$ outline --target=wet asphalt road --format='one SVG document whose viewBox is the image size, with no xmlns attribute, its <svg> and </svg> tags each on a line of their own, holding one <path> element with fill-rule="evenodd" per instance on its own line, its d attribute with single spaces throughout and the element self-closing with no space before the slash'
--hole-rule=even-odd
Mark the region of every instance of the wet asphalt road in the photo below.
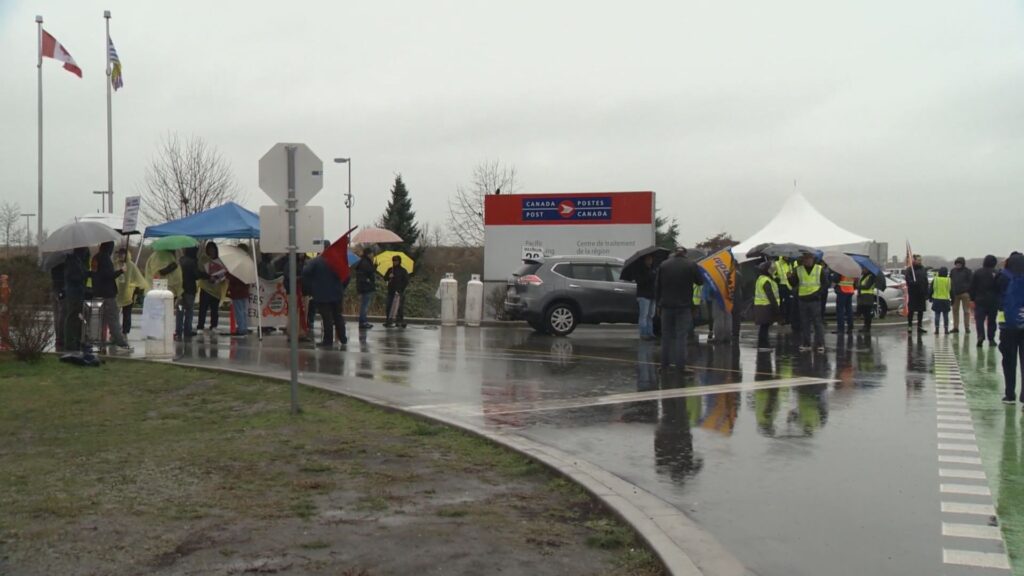
<svg viewBox="0 0 1024 576">
<path fill-rule="evenodd" d="M 303 378 L 339 383 L 353 392 L 525 436 L 582 458 L 654 493 L 681 510 L 712 534 L 756 575 L 966 574 L 1007 573 L 999 571 L 943 565 L 942 515 L 936 435 L 937 406 L 932 364 L 937 339 L 930 334 L 912 337 L 899 328 L 877 328 L 872 336 L 829 337 L 826 354 L 791 353 L 787 336 L 778 336 L 776 354 L 757 354 L 752 337 L 744 336 L 738 346 L 700 344 L 690 348 L 691 370 L 659 371 L 659 346 L 638 341 L 633 330 L 582 328 L 567 339 L 538 335 L 525 328 L 427 328 L 420 326 L 404 330 L 375 328 L 335 350 L 317 350 L 308 345 L 299 354 Z M 180 361 L 286 376 L 288 347 L 282 335 L 264 338 L 200 337 L 180 347 Z"/>
</svg>

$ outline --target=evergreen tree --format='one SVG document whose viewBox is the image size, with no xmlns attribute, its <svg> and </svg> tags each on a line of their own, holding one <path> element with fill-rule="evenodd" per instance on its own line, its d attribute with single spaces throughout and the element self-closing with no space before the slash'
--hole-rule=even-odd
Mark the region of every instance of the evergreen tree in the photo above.
<svg viewBox="0 0 1024 576">
<path fill-rule="evenodd" d="M 679 229 L 677 219 L 673 217 L 671 220 L 665 217 L 659 215 L 660 209 L 656 209 L 655 224 L 656 229 L 655 234 L 656 238 L 655 245 L 666 249 L 673 250 L 676 246 L 678 239 Z"/>
<path fill-rule="evenodd" d="M 391 198 L 380 221 L 380 226 L 396 233 L 403 239 L 403 243 L 389 247 L 389 249 L 401 250 L 415 259 L 419 255 L 414 253 L 414 246 L 417 242 L 421 233 L 419 227 L 415 221 L 415 213 L 412 209 L 412 204 L 408 191 L 400 174 L 396 174 L 394 184 L 391 190 Z"/>
</svg>

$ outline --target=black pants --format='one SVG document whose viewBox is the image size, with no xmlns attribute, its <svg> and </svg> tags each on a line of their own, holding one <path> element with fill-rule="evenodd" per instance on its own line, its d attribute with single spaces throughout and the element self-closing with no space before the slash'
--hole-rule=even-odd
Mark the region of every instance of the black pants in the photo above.
<svg viewBox="0 0 1024 576">
<path fill-rule="evenodd" d="M 779 285 L 779 298 L 780 310 L 782 314 L 782 324 L 789 324 L 791 315 L 791 306 L 792 293 L 789 287 Z"/>
<path fill-rule="evenodd" d="M 799 308 L 801 319 L 802 328 L 801 333 L 801 345 L 807 347 L 811 346 L 812 330 L 813 332 L 813 342 L 816 347 L 824 347 L 824 326 L 821 311 L 821 304 L 819 299 L 813 299 L 811 300 L 799 300 Z"/>
<path fill-rule="evenodd" d="M 662 334 L 661 365 L 667 368 L 673 361 L 679 369 L 685 367 L 687 362 L 687 340 L 693 320 L 691 307 L 681 308 L 662 308 Z"/>
<path fill-rule="evenodd" d="M 207 311 L 210 311 L 210 329 L 216 329 L 218 325 L 219 315 L 219 306 L 220 300 L 204 290 L 200 290 L 199 307 L 197 329 L 202 330 L 204 328 Z"/>
<path fill-rule="evenodd" d="M 68 352 L 75 352 L 81 350 L 83 340 L 81 314 L 83 309 L 83 299 L 74 297 L 67 297 L 64 301 L 65 323 L 63 345 L 64 350 Z"/>
<path fill-rule="evenodd" d="M 923 311 L 912 311 L 908 313 L 908 328 L 912 328 L 914 320 L 915 314 L 917 318 L 917 325 L 919 330 L 923 328 L 922 326 L 923 318 Z"/>
<path fill-rule="evenodd" d="M 866 298 L 858 301 L 858 314 L 863 317 L 864 329 L 867 331 L 871 329 L 872 320 L 874 316 L 875 307 L 875 303 L 873 300 L 869 302 Z"/>
<path fill-rule="evenodd" d="M 976 304 L 974 313 L 975 317 L 977 336 L 980 342 L 985 340 L 986 336 L 990 342 L 995 342 L 996 322 L 998 310 L 995 305 L 980 305 Z M 987 331 L 986 328 L 986 321 L 987 323 Z"/>
<path fill-rule="evenodd" d="M 770 348 L 771 346 L 769 338 L 770 324 L 761 324 L 758 328 L 758 348 Z"/>
<path fill-rule="evenodd" d="M 343 343 L 347 342 L 345 322 L 341 309 L 341 305 L 338 301 L 331 303 L 317 303 L 317 308 L 322 318 L 323 324 L 323 334 L 321 343 L 328 346 L 333 344 L 336 329 L 338 332 L 338 338 Z"/>
<path fill-rule="evenodd" d="M 1024 330 L 1003 328 L 1000 333 L 999 349 L 1002 355 L 1002 366 L 1004 375 L 1005 391 L 1005 398 L 1017 399 L 1016 391 L 1018 360 L 1020 361 L 1020 369 L 1024 372 Z M 1024 402 L 1024 393 L 1020 397 Z M 1024 373 L 1022 373 L 1022 380 L 1024 380 Z"/>
<path fill-rule="evenodd" d="M 133 304 L 129 304 L 122 307 L 121 311 L 122 313 L 122 319 L 121 323 L 122 329 L 122 334 L 126 335 L 130 332 L 132 325 L 132 314 Z"/>
<path fill-rule="evenodd" d="M 176 311 L 176 326 L 175 335 L 183 338 L 187 338 L 191 337 L 193 330 L 192 319 L 193 321 L 193 311 L 195 300 L 195 294 L 184 293 L 179 299 Z"/>
</svg>

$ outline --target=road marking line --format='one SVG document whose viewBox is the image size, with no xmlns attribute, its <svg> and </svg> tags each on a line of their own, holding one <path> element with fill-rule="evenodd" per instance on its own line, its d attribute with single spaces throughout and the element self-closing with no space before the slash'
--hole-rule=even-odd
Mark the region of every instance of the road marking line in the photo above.
<svg viewBox="0 0 1024 576">
<path fill-rule="evenodd" d="M 949 455 L 940 454 L 938 457 L 939 462 L 946 463 L 963 464 L 976 465 L 981 466 L 983 463 L 981 459 L 976 457 Z"/>
<path fill-rule="evenodd" d="M 1001 531 L 999 527 L 973 524 L 953 523 L 942 522 L 942 532 L 944 536 L 1002 541 Z"/>
<path fill-rule="evenodd" d="M 980 470 L 952 469 L 939 469 L 939 477 L 966 479 L 986 480 L 986 476 L 984 471 Z"/>
<path fill-rule="evenodd" d="M 936 404 L 939 406 L 946 406 L 965 407 L 967 406 L 965 401 L 961 400 L 962 401 L 944 400 L 937 400 Z"/>
<path fill-rule="evenodd" d="M 973 425 L 969 424 L 959 423 L 955 423 L 939 421 L 937 424 L 937 428 L 941 429 L 952 430 L 961 430 L 972 431 L 974 430 Z"/>
<path fill-rule="evenodd" d="M 971 434 L 952 432 L 941 432 L 941 431 L 936 434 L 939 439 L 952 440 L 976 440 L 975 434 Z"/>
<path fill-rule="evenodd" d="M 937 409 L 938 412 L 944 412 L 961 414 L 965 414 L 969 415 L 971 411 L 967 408 L 963 408 L 946 406 L 938 406 Z"/>
<path fill-rule="evenodd" d="M 982 504 L 958 502 L 941 502 L 941 511 L 945 513 L 963 514 L 967 514 L 985 516 L 996 516 L 996 511 L 993 505 L 987 504 Z"/>
<path fill-rule="evenodd" d="M 972 444 L 946 443 L 938 443 L 938 450 L 943 450 L 967 452 L 972 452 L 977 453 L 979 451 L 976 445 Z"/>
<path fill-rule="evenodd" d="M 950 494 L 972 495 L 981 496 L 991 496 L 990 490 L 987 486 L 967 484 L 940 484 L 940 492 Z"/>
<path fill-rule="evenodd" d="M 966 566 L 1010 570 L 1010 565 L 1006 554 L 1002 553 L 989 553 L 960 550 L 943 549 L 943 563 Z"/>
<path fill-rule="evenodd" d="M 964 422 L 972 422 L 972 418 L 968 415 L 941 414 L 937 414 L 937 420 L 943 421 Z"/>
</svg>

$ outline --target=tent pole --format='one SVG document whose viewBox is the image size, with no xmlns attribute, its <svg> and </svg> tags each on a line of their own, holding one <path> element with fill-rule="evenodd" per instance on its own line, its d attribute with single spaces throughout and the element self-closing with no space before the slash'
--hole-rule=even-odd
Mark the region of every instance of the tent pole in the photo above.
<svg viewBox="0 0 1024 576">
<path fill-rule="evenodd" d="M 258 334 L 258 340 L 262 341 L 263 332 L 262 319 L 262 297 L 260 283 L 260 279 L 256 255 L 256 251 L 257 247 L 255 238 L 250 238 L 251 252 L 256 273 L 257 310 Z"/>
</svg>

